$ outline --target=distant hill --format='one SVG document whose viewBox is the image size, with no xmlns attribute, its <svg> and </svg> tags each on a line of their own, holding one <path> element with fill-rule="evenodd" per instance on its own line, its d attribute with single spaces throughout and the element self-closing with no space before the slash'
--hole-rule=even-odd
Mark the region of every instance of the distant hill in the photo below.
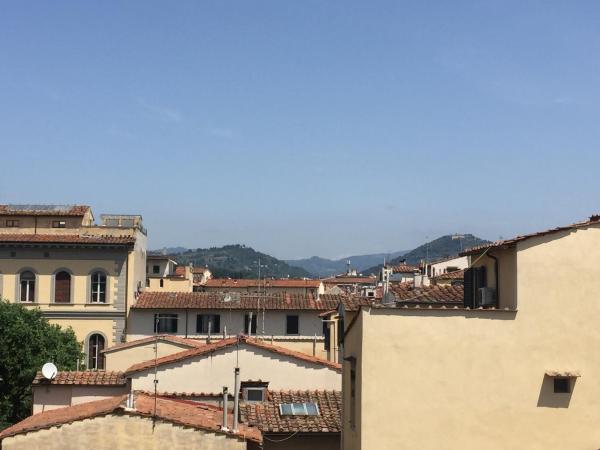
<svg viewBox="0 0 600 450">
<path fill-rule="evenodd" d="M 260 257 L 261 269 L 261 277 L 283 278 L 288 277 L 295 278 L 312 277 L 309 272 L 299 267 L 294 267 L 269 255 L 258 252 L 246 245 L 237 245 L 228 245 L 221 247 L 214 247 L 206 249 L 189 249 L 173 255 L 173 259 L 182 264 L 192 263 L 195 267 L 202 266 L 208 266 L 214 277 L 219 278 L 223 277 L 240 278 L 258 278 L 258 262 Z"/>
<path fill-rule="evenodd" d="M 188 251 L 188 249 L 184 247 L 164 247 L 161 249 L 153 250 L 148 253 L 155 254 L 170 255 L 174 255 L 182 253 Z"/>
<path fill-rule="evenodd" d="M 390 261 L 390 264 L 396 264 L 405 259 L 408 264 L 417 265 L 424 260 L 431 262 L 437 260 L 453 256 L 457 256 L 462 250 L 471 247 L 488 243 L 489 241 L 484 240 L 470 234 L 465 234 L 463 239 L 456 239 L 451 235 L 446 235 L 422 245 Z M 380 264 L 369 268 L 364 271 L 365 274 L 371 274 L 378 273 L 382 265 Z"/>
<path fill-rule="evenodd" d="M 286 260 L 287 263 L 293 266 L 300 267 L 317 277 L 324 277 L 344 273 L 347 268 L 347 261 L 350 260 L 352 268 L 361 272 L 379 263 L 383 262 L 384 258 L 388 259 L 397 257 L 403 255 L 407 251 L 398 251 L 391 253 L 382 253 L 362 255 L 355 255 L 335 260 L 314 256 L 310 258 L 294 260 Z"/>
</svg>

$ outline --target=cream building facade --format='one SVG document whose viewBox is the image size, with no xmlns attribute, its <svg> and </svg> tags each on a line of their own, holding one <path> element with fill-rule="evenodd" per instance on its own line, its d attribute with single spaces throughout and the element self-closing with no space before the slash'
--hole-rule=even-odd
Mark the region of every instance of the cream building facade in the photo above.
<svg viewBox="0 0 600 450">
<path fill-rule="evenodd" d="M 157 255 L 148 255 L 146 265 L 146 286 L 145 290 L 150 292 L 192 292 L 194 289 L 194 275 L 192 266 L 178 265 L 176 261 L 167 256 Z"/>
<path fill-rule="evenodd" d="M 600 443 L 600 385 L 596 382 L 600 374 L 600 332 L 595 322 L 600 313 L 600 301 L 595 297 L 600 288 L 600 219 L 594 215 L 588 221 L 496 243 L 465 252 L 472 260 L 472 267 L 465 272 L 465 295 L 463 307 L 409 307 L 365 305 L 345 324 L 343 385 L 344 389 L 343 449 L 447 448 L 452 449 L 477 448 L 496 449 L 517 448 L 538 449 L 597 448 Z M 381 398 L 391 399 L 382 407 Z M 402 419 L 390 421 L 390 416 Z"/>
<path fill-rule="evenodd" d="M 123 341 L 127 326 L 127 312 L 143 288 L 146 273 L 146 232 L 142 225 L 141 216 L 129 215 L 102 215 L 100 224 L 96 226 L 91 207 L 78 205 L 0 205 L 0 291 L 3 299 L 13 302 L 19 302 L 27 308 L 39 308 L 48 320 L 63 327 L 72 327 L 78 339 L 83 343 L 87 357 L 84 365 L 93 368 L 103 368 L 102 349 Z"/>
<path fill-rule="evenodd" d="M 255 381 L 259 380 L 268 383 L 268 388 L 274 390 L 341 390 L 341 366 L 337 364 L 277 346 L 273 346 L 258 340 L 246 338 L 229 338 L 197 349 L 192 349 L 136 364 L 125 370 L 125 376 L 131 379 L 131 388 L 135 391 L 153 391 L 155 376 L 158 381 L 157 387 L 160 392 L 206 393 L 218 393 L 224 385 L 231 384 L 235 367 L 239 367 L 241 380 Z"/>
</svg>

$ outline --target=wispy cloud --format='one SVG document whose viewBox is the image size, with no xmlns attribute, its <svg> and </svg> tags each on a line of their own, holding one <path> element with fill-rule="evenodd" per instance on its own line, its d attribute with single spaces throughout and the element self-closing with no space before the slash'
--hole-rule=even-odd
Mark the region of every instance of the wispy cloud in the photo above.
<svg viewBox="0 0 600 450">
<path fill-rule="evenodd" d="M 166 107 L 150 103 L 142 99 L 138 101 L 139 105 L 145 110 L 150 113 L 157 118 L 161 120 L 166 122 L 179 123 L 183 121 L 184 119 L 183 113 L 177 109 Z"/>
</svg>

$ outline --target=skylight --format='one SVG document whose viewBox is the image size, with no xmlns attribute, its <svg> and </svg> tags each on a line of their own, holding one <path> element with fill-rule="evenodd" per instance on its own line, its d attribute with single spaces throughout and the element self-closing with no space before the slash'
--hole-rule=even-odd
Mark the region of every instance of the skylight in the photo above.
<svg viewBox="0 0 600 450">
<path fill-rule="evenodd" d="M 283 403 L 279 405 L 280 415 L 285 416 L 315 416 L 319 415 L 319 409 L 317 403 Z"/>
</svg>

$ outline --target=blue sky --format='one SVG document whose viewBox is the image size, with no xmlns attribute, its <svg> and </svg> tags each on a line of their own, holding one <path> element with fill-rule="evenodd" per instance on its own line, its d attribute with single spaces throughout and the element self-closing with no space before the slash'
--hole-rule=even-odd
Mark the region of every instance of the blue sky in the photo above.
<svg viewBox="0 0 600 450">
<path fill-rule="evenodd" d="M 284 259 L 316 255 L 332 257 L 411 248 L 427 239 L 454 232 L 470 232 L 490 240 L 577 221 L 600 211 L 598 174 L 600 163 L 600 2 L 519 2 L 275 1 L 1 2 L 0 14 L 0 201 L 10 203 L 87 203 L 100 212 L 141 213 L 149 231 L 150 247 L 175 246 L 201 247 L 241 242 Z"/>
</svg>

